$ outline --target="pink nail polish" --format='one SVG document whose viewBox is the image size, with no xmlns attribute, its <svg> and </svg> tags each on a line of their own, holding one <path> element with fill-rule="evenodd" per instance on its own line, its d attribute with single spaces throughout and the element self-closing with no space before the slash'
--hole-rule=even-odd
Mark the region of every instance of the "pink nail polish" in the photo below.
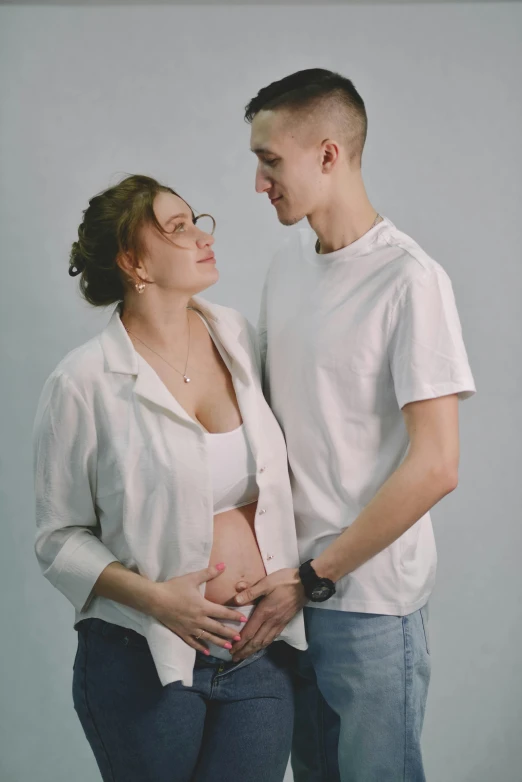
<svg viewBox="0 0 522 782">
<path fill-rule="evenodd" d="M 209 650 L 205 649 L 204 651 L 203 649 L 203 653 L 208 656 L 210 655 L 210 654 Z"/>
<path fill-rule="evenodd" d="M 232 644 L 231 644 L 227 642 L 224 647 L 225 648 L 229 650 L 232 649 Z"/>
<path fill-rule="evenodd" d="M 247 618 L 243 616 L 241 616 L 240 621 L 244 623 L 248 622 L 247 621 Z"/>
<path fill-rule="evenodd" d="M 219 571 L 223 571 L 225 568 L 225 564 L 223 563 L 219 563 L 216 565 L 216 569 Z"/>
<path fill-rule="evenodd" d="M 236 635 L 233 640 L 235 641 L 239 641 L 241 640 L 241 636 L 240 635 Z"/>
</svg>

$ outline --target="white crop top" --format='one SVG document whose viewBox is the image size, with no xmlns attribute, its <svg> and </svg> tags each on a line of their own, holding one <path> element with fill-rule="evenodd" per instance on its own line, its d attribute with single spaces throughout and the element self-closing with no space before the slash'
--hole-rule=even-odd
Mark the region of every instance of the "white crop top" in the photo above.
<svg viewBox="0 0 522 782">
<path fill-rule="evenodd" d="M 255 502 L 258 498 L 259 492 L 256 480 L 256 464 L 249 443 L 243 423 L 241 426 L 231 431 L 223 433 L 205 433 L 209 451 L 213 492 L 214 515 Z"/>
<path fill-rule="evenodd" d="M 213 433 L 205 432 L 209 454 L 213 491 L 213 503 L 214 515 L 258 501 L 259 491 L 256 480 L 256 464 L 243 423 L 237 429 L 222 433 Z M 206 319 L 199 311 L 195 310 L 205 325 L 229 372 L 231 368 L 229 357 L 217 338 Z"/>
</svg>

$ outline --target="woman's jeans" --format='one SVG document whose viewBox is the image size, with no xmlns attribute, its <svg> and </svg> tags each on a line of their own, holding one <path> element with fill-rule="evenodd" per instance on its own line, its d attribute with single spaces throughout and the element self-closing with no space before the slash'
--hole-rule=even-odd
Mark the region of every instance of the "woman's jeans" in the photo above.
<svg viewBox="0 0 522 782">
<path fill-rule="evenodd" d="M 292 752 L 292 765 L 295 782 L 425 782 L 420 741 L 430 676 L 430 661 L 426 609 L 422 608 L 406 616 L 395 616 L 349 612 L 306 606 L 304 612 L 309 649 L 297 654 L 295 734 Z"/>
<path fill-rule="evenodd" d="M 74 706 L 96 759 L 104 782 L 230 782 L 282 782 L 290 753 L 294 710 L 292 681 L 290 668 L 293 650 L 280 641 L 238 663 L 226 662 L 197 652 L 193 687 L 184 687 L 180 681 L 162 687 L 145 638 L 134 631 L 97 619 L 86 619 L 78 624 L 78 648 L 74 664 L 73 683 Z"/>
</svg>

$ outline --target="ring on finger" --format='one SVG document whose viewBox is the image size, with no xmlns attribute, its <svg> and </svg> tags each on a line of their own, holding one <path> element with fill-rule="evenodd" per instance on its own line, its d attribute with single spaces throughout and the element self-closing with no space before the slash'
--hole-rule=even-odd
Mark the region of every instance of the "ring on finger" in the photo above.
<svg viewBox="0 0 522 782">
<path fill-rule="evenodd" d="M 200 640 L 203 635 L 206 631 L 205 630 L 201 630 L 197 636 L 195 636 L 195 640 L 198 641 Z"/>
</svg>

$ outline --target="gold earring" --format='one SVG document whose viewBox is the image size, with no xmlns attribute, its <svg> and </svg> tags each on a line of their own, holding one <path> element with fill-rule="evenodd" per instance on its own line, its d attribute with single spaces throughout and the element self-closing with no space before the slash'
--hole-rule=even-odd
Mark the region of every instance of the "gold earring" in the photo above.
<svg viewBox="0 0 522 782">
<path fill-rule="evenodd" d="M 146 284 L 143 282 L 140 282 L 135 284 L 135 288 L 138 294 L 142 294 L 146 287 Z"/>
</svg>

